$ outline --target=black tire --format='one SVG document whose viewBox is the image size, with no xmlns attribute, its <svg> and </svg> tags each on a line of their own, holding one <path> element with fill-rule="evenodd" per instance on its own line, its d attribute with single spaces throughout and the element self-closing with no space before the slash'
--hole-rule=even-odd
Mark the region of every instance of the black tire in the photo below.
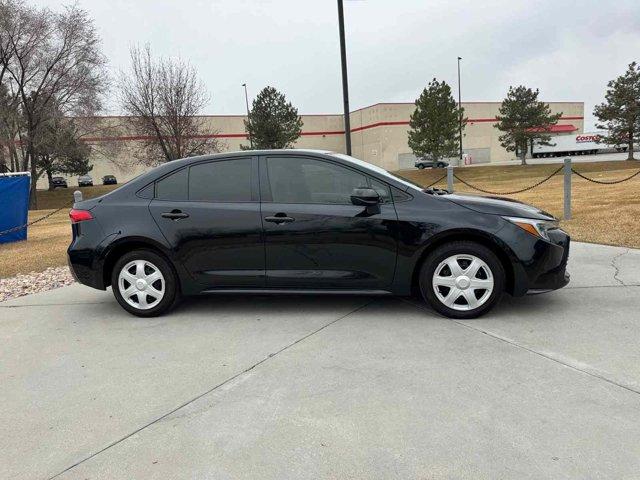
<svg viewBox="0 0 640 480">
<path fill-rule="evenodd" d="M 467 319 L 476 318 L 488 312 L 499 302 L 504 292 L 505 276 L 503 265 L 494 253 L 486 247 L 473 241 L 455 241 L 438 247 L 423 261 L 419 275 L 419 286 L 422 296 L 433 309 L 447 317 L 457 319 Z M 447 306 L 439 299 L 432 284 L 435 271 L 442 262 L 455 255 L 470 255 L 478 258 L 484 262 L 490 270 L 490 274 L 493 279 L 493 289 L 481 305 L 473 309 L 461 310 Z M 468 303 L 465 298 L 460 303 Z M 482 275 L 486 274 L 483 267 Z M 439 293 L 444 296 L 444 290 Z M 458 307 L 463 308 L 464 304 Z"/>
<path fill-rule="evenodd" d="M 135 250 L 125 254 L 116 261 L 111 276 L 111 282 L 113 293 L 117 301 L 127 312 L 140 317 L 151 317 L 158 316 L 165 313 L 175 306 L 180 301 L 180 290 L 176 275 L 170 263 L 162 256 L 150 250 Z M 134 307 L 127 302 L 122 295 L 119 288 L 119 275 L 124 266 L 135 260 L 144 260 L 149 262 L 159 270 L 164 278 L 164 295 L 159 303 L 151 308 L 147 309 L 142 309 Z"/>
<path fill-rule="evenodd" d="M 425 168 L 425 165 L 424 164 L 420 164 L 416 167 L 421 170 Z"/>
</svg>

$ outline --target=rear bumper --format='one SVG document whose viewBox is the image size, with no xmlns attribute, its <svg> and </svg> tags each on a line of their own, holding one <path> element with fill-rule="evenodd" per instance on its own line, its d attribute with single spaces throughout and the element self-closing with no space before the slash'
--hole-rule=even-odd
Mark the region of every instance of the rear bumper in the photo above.
<svg viewBox="0 0 640 480">
<path fill-rule="evenodd" d="M 104 247 L 113 236 L 105 236 L 102 230 L 96 220 L 89 221 L 72 224 L 73 239 L 67 250 L 67 263 L 74 278 L 80 283 L 97 289 L 106 290 L 103 273 L 101 253 L 104 249 Z"/>
<path fill-rule="evenodd" d="M 67 253 L 67 262 L 72 275 L 77 282 L 96 289 L 105 290 L 106 288 L 102 276 L 102 269 L 95 269 L 92 265 L 93 262 L 90 255 L 69 249 Z"/>
</svg>

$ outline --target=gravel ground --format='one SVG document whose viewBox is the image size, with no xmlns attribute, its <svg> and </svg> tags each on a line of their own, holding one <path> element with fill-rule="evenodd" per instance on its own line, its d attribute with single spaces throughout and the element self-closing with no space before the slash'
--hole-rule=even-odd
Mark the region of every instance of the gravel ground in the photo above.
<svg viewBox="0 0 640 480">
<path fill-rule="evenodd" d="M 67 266 L 61 267 L 52 267 L 48 268 L 42 272 L 34 272 L 26 274 L 22 274 L 12 277 L 0 279 L 0 302 L 25 295 L 54 289 L 72 284 L 74 280 Z"/>
</svg>

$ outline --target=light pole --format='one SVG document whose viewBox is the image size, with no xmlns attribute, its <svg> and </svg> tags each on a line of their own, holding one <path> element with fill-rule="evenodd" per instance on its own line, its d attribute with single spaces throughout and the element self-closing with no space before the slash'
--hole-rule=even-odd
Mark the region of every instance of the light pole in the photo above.
<svg viewBox="0 0 640 480">
<path fill-rule="evenodd" d="M 249 117 L 250 113 L 249 106 L 247 88 L 246 82 L 241 85 L 244 87 L 246 105 L 247 117 L 247 121 L 249 124 L 250 119 Z M 252 139 L 251 134 L 248 129 L 249 128 L 246 128 L 249 137 L 251 150 L 252 148 L 253 150 L 253 143 Z"/>
<path fill-rule="evenodd" d="M 460 110 L 459 120 L 459 150 L 460 160 L 462 161 L 463 156 L 462 139 L 462 130 L 463 116 Z M 458 56 L 457 59 L 458 86 L 458 103 L 459 109 L 461 109 L 461 92 L 460 69 L 460 62 L 462 57 Z"/>
<path fill-rule="evenodd" d="M 352 152 L 351 147 L 350 122 L 350 117 L 348 91 L 347 63 L 346 56 L 345 30 L 344 23 L 343 0 L 338 0 L 338 10 L 339 30 L 341 57 L 342 79 L 343 92 L 344 114 L 345 143 L 346 145 L 346 154 L 350 156 Z"/>
</svg>

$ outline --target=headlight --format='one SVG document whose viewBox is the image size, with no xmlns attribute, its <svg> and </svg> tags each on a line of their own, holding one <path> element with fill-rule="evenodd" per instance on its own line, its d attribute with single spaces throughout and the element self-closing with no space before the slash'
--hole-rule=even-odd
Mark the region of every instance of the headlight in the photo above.
<svg viewBox="0 0 640 480">
<path fill-rule="evenodd" d="M 514 217 L 506 217 L 505 215 L 504 219 L 514 224 L 533 235 L 550 241 L 547 231 L 558 228 L 558 220 L 549 220 L 551 221 L 533 219 Z"/>
</svg>

